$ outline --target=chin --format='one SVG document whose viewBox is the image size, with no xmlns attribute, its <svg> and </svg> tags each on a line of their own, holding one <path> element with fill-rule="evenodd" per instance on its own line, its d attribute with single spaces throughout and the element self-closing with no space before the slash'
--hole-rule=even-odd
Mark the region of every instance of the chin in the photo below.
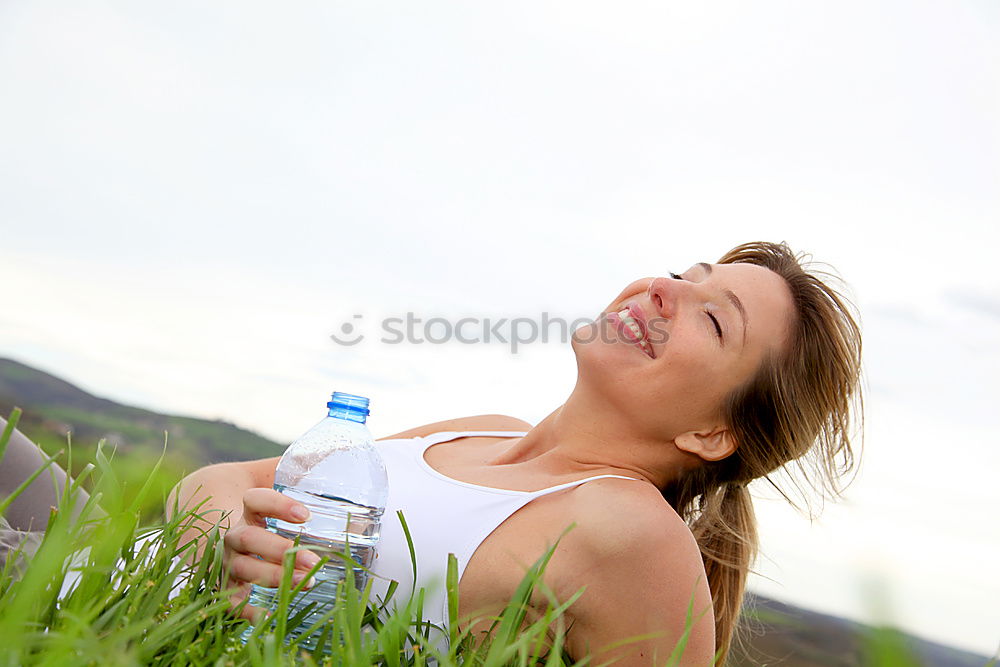
<svg viewBox="0 0 1000 667">
<path fill-rule="evenodd" d="M 593 358 L 606 357 L 609 345 L 605 340 L 601 328 L 603 321 L 598 320 L 575 330 L 571 336 L 571 346 L 579 364 L 583 358 Z"/>
<path fill-rule="evenodd" d="M 592 391 L 602 394 L 610 391 L 615 392 L 629 376 L 634 377 L 648 359 L 637 349 L 633 349 L 619 342 L 603 340 L 599 322 L 582 327 L 573 333 L 571 344 L 577 363 L 578 381 L 590 387 Z"/>
<path fill-rule="evenodd" d="M 598 326 L 600 321 L 596 321 L 582 326 L 573 331 L 570 337 L 571 346 L 575 353 L 579 353 L 580 347 L 584 347 L 594 342 L 599 333 Z"/>
</svg>

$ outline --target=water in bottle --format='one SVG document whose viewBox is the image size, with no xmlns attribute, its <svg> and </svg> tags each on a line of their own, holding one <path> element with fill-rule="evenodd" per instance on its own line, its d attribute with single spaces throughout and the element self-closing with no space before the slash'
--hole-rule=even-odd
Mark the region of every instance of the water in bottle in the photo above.
<svg viewBox="0 0 1000 667">
<path fill-rule="evenodd" d="M 380 518 L 384 510 L 388 489 L 386 471 L 366 424 L 369 402 L 366 398 L 336 391 L 328 405 L 329 415 L 292 443 L 281 457 L 275 472 L 274 488 L 306 506 L 311 516 L 305 523 L 295 524 L 272 518 L 265 519 L 269 530 L 289 539 L 299 538 L 299 544 L 322 556 L 329 555 L 331 559 L 315 574 L 315 586 L 302 592 L 291 601 L 287 615 L 291 619 L 306 606 L 315 603 L 315 607 L 296 628 L 289 628 L 289 638 L 296 638 L 328 610 L 336 598 L 337 584 L 346 577 L 347 565 L 335 553 L 347 553 L 360 565 L 370 569 L 380 532 Z M 274 611 L 278 590 L 255 585 L 251 589 L 249 604 Z M 360 591 L 367 583 L 367 574 L 362 568 L 353 568 L 355 584 Z M 314 648 L 318 637 L 318 633 L 300 643 L 304 648 Z M 243 634 L 245 641 L 251 629 Z"/>
</svg>

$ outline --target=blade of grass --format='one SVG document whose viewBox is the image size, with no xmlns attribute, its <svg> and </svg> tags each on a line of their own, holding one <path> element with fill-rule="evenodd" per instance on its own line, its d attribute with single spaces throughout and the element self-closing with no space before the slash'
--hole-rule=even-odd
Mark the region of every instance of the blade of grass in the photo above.
<svg viewBox="0 0 1000 667">
<path fill-rule="evenodd" d="M 21 408 L 15 407 L 12 410 L 5 427 L 0 435 L 0 461 L 2 461 L 10 440 L 22 413 Z"/>
</svg>

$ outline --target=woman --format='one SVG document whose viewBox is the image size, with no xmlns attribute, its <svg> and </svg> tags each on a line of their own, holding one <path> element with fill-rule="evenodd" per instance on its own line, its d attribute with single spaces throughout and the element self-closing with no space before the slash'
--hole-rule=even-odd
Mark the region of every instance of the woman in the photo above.
<svg viewBox="0 0 1000 667">
<path fill-rule="evenodd" d="M 748 483 L 808 454 L 827 483 L 852 466 L 849 431 L 860 371 L 860 330 L 839 295 L 804 268 L 785 244 L 753 243 L 734 248 L 714 265 L 699 263 L 678 276 L 639 279 L 626 287 L 593 324 L 576 332 L 572 344 L 578 367 L 577 384 L 567 401 L 536 426 L 511 417 L 492 415 L 462 418 L 411 429 L 383 440 L 392 495 L 387 518 L 395 505 L 403 509 L 416 541 L 424 528 L 435 538 L 417 546 L 417 563 L 454 551 L 460 564 L 460 617 L 498 614 L 530 565 L 563 535 L 543 580 L 561 601 L 583 588 L 585 592 L 567 611 L 567 651 L 578 658 L 592 653 L 598 663 L 617 657 L 621 664 L 663 663 L 681 636 L 692 599 L 696 618 L 682 664 L 707 666 L 718 651 L 725 659 L 740 610 L 746 577 L 758 544 Z M 276 459 L 214 465 L 191 474 L 177 489 L 182 503 L 193 504 L 210 497 L 209 506 L 232 511 L 225 529 L 225 551 L 233 582 L 245 593 L 251 582 L 277 585 L 282 554 L 292 543 L 264 530 L 264 516 L 301 522 L 301 506 L 271 489 Z M 384 520 L 382 552 L 389 561 L 400 558 Z M 299 578 L 315 560 L 302 551 L 295 562 Z M 442 531 L 434 522 L 447 509 L 452 530 Z M 647 634 L 654 637 L 612 648 L 616 641 Z M 549 601 L 540 594 L 531 603 L 542 611 Z M 426 493 L 436 494 L 451 502 L 427 502 Z"/>
</svg>

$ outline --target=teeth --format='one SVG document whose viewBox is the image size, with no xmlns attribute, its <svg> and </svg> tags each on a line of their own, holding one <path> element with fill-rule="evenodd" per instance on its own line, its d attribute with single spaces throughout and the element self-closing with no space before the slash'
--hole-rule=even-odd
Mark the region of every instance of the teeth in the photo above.
<svg viewBox="0 0 1000 667">
<path fill-rule="evenodd" d="M 622 321 L 635 335 L 639 339 L 639 343 L 643 348 L 648 350 L 649 346 L 644 336 L 641 328 L 631 316 L 627 308 L 617 312 Z"/>
</svg>

